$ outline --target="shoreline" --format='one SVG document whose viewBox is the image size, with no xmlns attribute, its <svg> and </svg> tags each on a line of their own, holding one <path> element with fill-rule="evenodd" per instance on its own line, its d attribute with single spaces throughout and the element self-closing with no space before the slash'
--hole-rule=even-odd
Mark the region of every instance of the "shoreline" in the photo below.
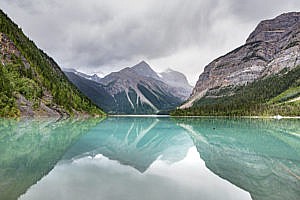
<svg viewBox="0 0 300 200">
<path fill-rule="evenodd" d="M 300 116 L 279 116 L 281 117 L 273 116 L 171 116 L 169 117 L 180 118 L 240 118 L 257 119 L 300 119 Z"/>
<path fill-rule="evenodd" d="M 160 117 L 164 118 L 168 117 L 173 118 L 245 118 L 262 119 L 300 119 L 300 116 L 264 116 L 181 116 L 163 115 L 157 115 L 153 114 L 149 115 L 140 115 L 142 114 L 136 115 L 127 115 L 123 114 L 125 115 L 107 115 L 107 117 L 155 117 L 160 118 Z"/>
<path fill-rule="evenodd" d="M 152 117 L 159 118 L 162 117 L 160 118 L 172 117 L 169 115 L 154 115 L 156 114 L 144 115 L 141 114 L 135 115 L 130 114 L 132 115 L 127 115 L 123 114 L 125 115 L 106 115 L 109 117 Z"/>
<path fill-rule="evenodd" d="M 153 114 L 149 115 L 140 115 L 142 114 L 136 115 L 131 115 L 133 114 L 129 115 L 109 115 L 99 116 L 81 115 L 71 116 L 67 117 L 49 116 L 22 116 L 17 118 L 1 117 L 0 118 L 1 119 L 17 119 L 21 120 L 32 119 L 53 119 L 58 120 L 75 119 L 79 119 L 98 118 L 119 117 L 138 118 L 143 118 L 141 117 L 150 118 L 236 118 L 255 119 L 278 119 L 276 120 L 285 119 L 300 119 L 300 116 L 251 116 L 182 116 L 162 115 L 157 115 Z"/>
</svg>

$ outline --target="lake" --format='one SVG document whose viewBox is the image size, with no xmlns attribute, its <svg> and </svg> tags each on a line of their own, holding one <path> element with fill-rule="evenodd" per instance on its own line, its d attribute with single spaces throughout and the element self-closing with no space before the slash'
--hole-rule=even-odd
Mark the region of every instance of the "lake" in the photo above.
<svg viewBox="0 0 300 200">
<path fill-rule="evenodd" d="M 300 119 L 284 119 L 280 120 L 266 119 L 188 118 L 146 117 L 109 117 L 105 119 L 77 119 L 59 120 L 51 119 L 29 120 L 0 120 L 0 200 L 7 200 L 19 199 L 24 200 L 100 200 L 165 200 L 170 199 L 179 200 L 249 200 L 300 200 Z"/>
</svg>

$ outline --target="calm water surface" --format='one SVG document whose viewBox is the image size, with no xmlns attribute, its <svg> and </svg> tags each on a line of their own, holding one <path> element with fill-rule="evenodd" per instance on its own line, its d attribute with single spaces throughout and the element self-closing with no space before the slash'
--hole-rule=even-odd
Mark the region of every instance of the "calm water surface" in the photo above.
<svg viewBox="0 0 300 200">
<path fill-rule="evenodd" d="M 49 119 L 39 120 L 0 120 L 0 199 L 7 200 L 15 199 L 26 200 L 121 200 L 164 200 L 168 199 L 177 200 L 249 200 L 300 200 L 300 120 L 227 119 L 223 118 L 189 118 L 121 117 L 117 118 L 78 120 L 73 119 L 58 121 Z"/>
</svg>

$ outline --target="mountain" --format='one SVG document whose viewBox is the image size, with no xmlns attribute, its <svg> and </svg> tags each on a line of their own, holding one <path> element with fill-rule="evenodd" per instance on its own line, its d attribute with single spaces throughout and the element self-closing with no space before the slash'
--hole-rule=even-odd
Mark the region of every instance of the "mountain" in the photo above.
<svg viewBox="0 0 300 200">
<path fill-rule="evenodd" d="M 98 82 L 101 78 L 96 74 L 90 75 L 80 72 L 73 68 L 64 68 L 62 69 L 64 73 L 65 72 L 73 73 L 80 76 L 85 78 L 91 80 Z"/>
<path fill-rule="evenodd" d="M 300 12 L 293 12 L 280 15 L 274 19 L 262 21 L 250 35 L 244 45 L 213 61 L 206 66 L 197 83 L 188 101 L 179 108 L 186 110 L 178 110 L 173 114 L 194 115 L 238 115 L 285 114 L 300 115 L 299 101 L 300 91 L 300 76 L 299 72 L 300 58 Z M 284 96 L 285 93 L 285 100 L 278 101 L 273 101 L 272 99 L 279 95 Z M 281 98 L 277 97 L 277 100 Z"/>
<path fill-rule="evenodd" d="M 67 76 L 80 91 L 87 96 L 97 105 L 101 105 L 103 109 L 107 112 L 110 110 L 115 110 L 116 108 L 115 99 L 106 91 L 105 86 L 92 80 L 89 78 L 84 78 L 89 75 L 80 76 L 82 75 L 80 72 L 80 74 L 72 72 L 68 71 L 70 72 L 64 71 Z"/>
<path fill-rule="evenodd" d="M 98 108 L 87 98 L 80 93 L 68 80 L 55 61 L 36 46 L 29 38 L 25 36 L 21 29 L 7 17 L 7 15 L 0 10 L 0 98 L 0 117 L 39 116 L 63 116 L 89 114 L 101 115 L 104 113 Z"/>
<path fill-rule="evenodd" d="M 183 74 L 174 71 L 170 72 L 166 72 L 161 75 L 157 73 L 144 61 L 143 61 L 138 64 L 130 68 L 128 67 L 116 72 L 111 73 L 103 78 L 96 76 L 87 76 L 77 72 L 73 72 L 69 70 L 65 70 L 65 73 L 71 82 L 73 82 L 78 88 L 81 91 L 91 99 L 106 112 L 114 114 L 156 114 L 160 112 L 174 109 L 187 99 L 191 92 L 192 88 L 188 83 L 185 76 Z M 172 80 L 172 73 L 179 77 L 177 85 L 171 84 Z M 168 78 L 164 80 L 163 75 Z"/>
<path fill-rule="evenodd" d="M 185 75 L 177 71 L 175 71 L 171 69 L 167 69 L 167 70 L 161 73 L 159 73 L 160 79 L 162 80 L 169 85 L 173 87 L 178 88 L 177 91 L 178 95 L 183 97 L 183 99 L 187 99 L 185 98 L 190 95 L 193 88 L 192 87 L 188 82 L 188 81 Z"/>
<path fill-rule="evenodd" d="M 141 62 L 131 68 L 133 70 L 139 75 L 145 77 L 153 78 L 159 80 L 160 80 L 159 76 L 158 75 L 145 61 L 141 61 Z"/>
</svg>

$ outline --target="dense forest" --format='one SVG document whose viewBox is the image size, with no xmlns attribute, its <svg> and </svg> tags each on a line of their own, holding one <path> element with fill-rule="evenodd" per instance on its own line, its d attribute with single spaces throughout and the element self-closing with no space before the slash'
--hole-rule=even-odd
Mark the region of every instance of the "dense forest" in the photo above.
<svg viewBox="0 0 300 200">
<path fill-rule="evenodd" d="M 40 104 L 42 103 L 49 107 L 56 107 L 71 115 L 77 112 L 88 113 L 102 116 L 103 112 L 77 90 L 68 80 L 64 74 L 52 58 L 45 54 L 42 50 L 38 49 L 34 42 L 24 35 L 21 29 L 9 19 L 7 15 L 0 10 L 0 26 L 1 40 L 9 40 L 8 46 L 4 46 L 5 43 L 0 45 L 1 54 L 0 55 L 0 116 L 5 117 L 17 117 L 21 115 L 20 111 L 17 104 L 17 100 L 21 95 L 31 102 L 32 102 L 33 108 L 39 108 Z"/>
<path fill-rule="evenodd" d="M 270 116 L 274 115 L 295 116 L 300 116 L 300 100 L 294 101 L 292 100 L 300 96 L 300 66 L 299 66 L 288 72 L 286 68 L 278 74 L 265 77 L 247 85 L 234 88 L 224 88 L 219 91 L 218 94 L 213 94 L 223 97 L 216 98 L 212 98 L 209 93 L 197 102 L 190 108 L 182 110 L 178 109 L 172 112 L 171 115 L 196 116 Z M 229 96 L 222 96 L 228 89 L 232 90 L 233 94 Z"/>
</svg>

